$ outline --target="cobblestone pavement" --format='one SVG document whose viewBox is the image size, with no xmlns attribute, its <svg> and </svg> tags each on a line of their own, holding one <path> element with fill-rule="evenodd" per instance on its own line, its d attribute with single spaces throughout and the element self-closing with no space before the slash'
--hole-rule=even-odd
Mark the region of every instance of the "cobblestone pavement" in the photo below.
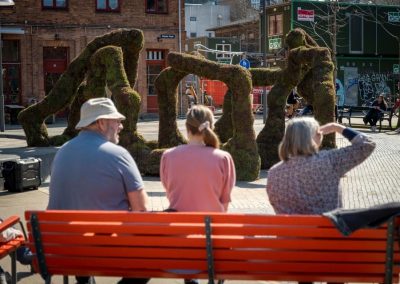
<svg viewBox="0 0 400 284">
<path fill-rule="evenodd" d="M 362 130 L 377 143 L 377 147 L 373 154 L 363 163 L 351 171 L 342 179 L 343 197 L 344 208 L 366 207 L 378 204 L 395 201 L 400 202 L 399 180 L 400 174 L 400 134 L 390 135 L 390 132 L 372 133 L 367 130 Z M 239 212 L 273 214 L 273 211 L 268 201 L 265 188 L 268 173 L 263 169 L 258 180 L 251 182 L 244 182 L 238 181 L 232 193 L 232 201 L 229 207 L 229 212 Z M 44 183 L 37 191 L 29 191 L 12 195 L 6 191 L 0 191 L 0 217 L 18 215 L 24 221 L 23 212 L 27 209 L 45 209 L 48 201 L 48 183 Z M 156 211 L 168 209 L 168 202 L 158 177 L 144 177 L 145 186 L 150 198 L 150 209 Z M 0 149 L 7 148 L 26 147 L 21 130 L 16 127 L 0 135 Z M 19 278 L 19 283 L 23 284 L 32 283 L 43 283 L 38 275 L 31 275 L 27 267 L 18 264 Z M 139 131 L 149 140 L 157 138 L 158 125 L 153 122 L 143 122 L 138 125 Z M 172 283 L 183 283 L 182 280 L 153 279 L 149 284 Z M 115 278 L 96 277 L 98 284 L 116 283 Z M 338 134 L 337 141 L 338 147 L 345 147 L 349 142 Z M 278 283 L 276 282 L 252 281 L 229 281 L 225 283 Z M 1 259 L 0 265 L 9 271 L 10 267 L 9 259 Z M 62 128 L 55 126 L 48 130 L 53 135 L 61 132 Z M 255 123 L 256 132 L 260 131 L 263 125 L 259 118 Z M 54 283 L 61 283 L 61 278 L 55 278 Z M 183 130 L 183 122 L 179 121 L 180 129 Z"/>
</svg>

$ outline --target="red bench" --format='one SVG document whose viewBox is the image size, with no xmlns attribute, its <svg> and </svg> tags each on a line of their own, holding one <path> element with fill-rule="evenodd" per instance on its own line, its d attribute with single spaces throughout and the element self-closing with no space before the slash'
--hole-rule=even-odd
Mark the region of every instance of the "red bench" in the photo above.
<svg viewBox="0 0 400 284">
<path fill-rule="evenodd" d="M 49 284 L 53 275 L 64 275 L 64 283 L 68 282 L 68 275 L 116 276 L 148 278 L 194 278 L 209 279 L 209 283 L 214 283 L 214 279 L 251 280 L 354 282 L 397 283 L 399 279 L 399 266 L 393 265 L 400 260 L 399 245 L 394 236 L 396 226 L 393 220 L 388 224 L 375 229 L 361 229 L 347 237 L 343 236 L 325 216 L 269 215 L 208 213 L 144 213 L 97 211 L 27 211 L 25 215 L 29 232 L 29 245 L 38 258 L 35 264 L 36 269 Z"/>
<path fill-rule="evenodd" d="M 3 243 L 0 242 L 0 259 L 4 258 L 4 257 L 9 255 L 11 258 L 11 283 L 14 284 L 17 282 L 16 273 L 16 251 L 19 247 L 25 243 L 25 238 L 23 237 L 18 237 L 18 238 L 11 240 L 7 242 Z M 23 232 L 24 232 L 23 227 L 20 221 L 20 218 L 16 216 L 13 216 L 8 218 L 1 223 L 0 224 L 0 233 L 13 226 L 18 223 L 20 224 Z"/>
</svg>

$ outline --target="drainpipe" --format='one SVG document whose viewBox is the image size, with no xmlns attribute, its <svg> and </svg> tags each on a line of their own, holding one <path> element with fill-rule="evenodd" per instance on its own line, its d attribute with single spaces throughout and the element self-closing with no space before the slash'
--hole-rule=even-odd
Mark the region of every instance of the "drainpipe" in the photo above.
<svg viewBox="0 0 400 284">
<path fill-rule="evenodd" d="M 179 27 L 178 35 L 178 39 L 179 53 L 182 53 L 182 21 L 181 16 L 182 18 L 182 13 L 181 8 L 182 10 L 181 4 L 181 0 L 178 0 L 178 29 Z M 183 115 L 183 107 L 182 88 L 182 82 L 180 82 L 179 85 L 179 96 L 178 96 L 180 104 L 179 105 L 179 116 L 182 117 Z"/>
</svg>

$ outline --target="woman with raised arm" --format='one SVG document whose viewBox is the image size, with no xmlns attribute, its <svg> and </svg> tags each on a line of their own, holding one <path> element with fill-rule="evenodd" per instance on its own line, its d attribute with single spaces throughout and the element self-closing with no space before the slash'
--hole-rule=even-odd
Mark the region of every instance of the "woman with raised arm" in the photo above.
<svg viewBox="0 0 400 284">
<path fill-rule="evenodd" d="M 279 154 L 281 161 L 269 169 L 267 180 L 267 193 L 271 204 L 278 214 L 318 214 L 342 207 L 340 185 L 339 187 L 340 178 L 352 169 L 363 162 L 373 151 L 376 145 L 368 137 L 359 132 L 336 123 L 329 123 L 322 126 L 312 117 L 304 117 L 291 120 L 288 124 L 282 141 L 279 146 Z M 322 142 L 323 136 L 335 132 L 341 134 L 350 141 L 351 145 L 342 148 L 318 151 Z"/>
<path fill-rule="evenodd" d="M 288 124 L 282 141 L 279 146 L 279 154 L 281 161 L 269 169 L 267 179 L 267 195 L 272 206 L 277 214 L 319 214 L 342 207 L 340 179 L 345 174 L 368 158 L 375 148 L 375 143 L 359 132 L 336 123 L 329 123 L 322 126 L 312 117 L 303 117 L 290 120 Z M 323 136 L 335 132 L 341 134 L 351 142 L 349 146 L 337 149 L 319 151 L 322 142 Z M 311 282 L 298 282 L 302 284 Z"/>
</svg>

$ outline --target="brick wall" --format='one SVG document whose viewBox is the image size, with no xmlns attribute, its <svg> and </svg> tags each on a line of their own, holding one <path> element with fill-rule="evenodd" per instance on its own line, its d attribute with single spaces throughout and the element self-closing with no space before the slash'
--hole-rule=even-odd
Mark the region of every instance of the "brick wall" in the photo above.
<svg viewBox="0 0 400 284">
<path fill-rule="evenodd" d="M 69 0 L 68 10 L 42 10 L 41 0 L 20 0 L 15 2 L 14 12 L 2 15 L 2 27 L 16 27 L 24 29 L 25 35 L 3 34 L 3 39 L 18 39 L 20 43 L 21 77 L 21 97 L 19 102 L 23 105 L 27 105 L 30 99 L 34 98 L 40 101 L 44 96 L 43 47 L 67 47 L 69 51 L 69 62 L 71 62 L 94 37 L 104 34 L 118 28 L 138 28 L 144 30 L 145 44 L 139 60 L 138 79 L 135 89 L 141 94 L 142 100 L 141 112 L 145 113 L 147 109 L 146 49 L 164 49 L 170 51 L 179 51 L 178 0 L 168 0 L 168 14 L 145 14 L 145 0 L 139 0 L 121 1 L 120 12 L 96 12 L 95 1 L 89 1 Z M 175 34 L 175 39 L 168 39 L 156 40 L 161 34 Z M 182 9 L 182 43 L 184 40 L 184 9 Z M 181 2 L 183 8 L 183 0 Z"/>
</svg>

